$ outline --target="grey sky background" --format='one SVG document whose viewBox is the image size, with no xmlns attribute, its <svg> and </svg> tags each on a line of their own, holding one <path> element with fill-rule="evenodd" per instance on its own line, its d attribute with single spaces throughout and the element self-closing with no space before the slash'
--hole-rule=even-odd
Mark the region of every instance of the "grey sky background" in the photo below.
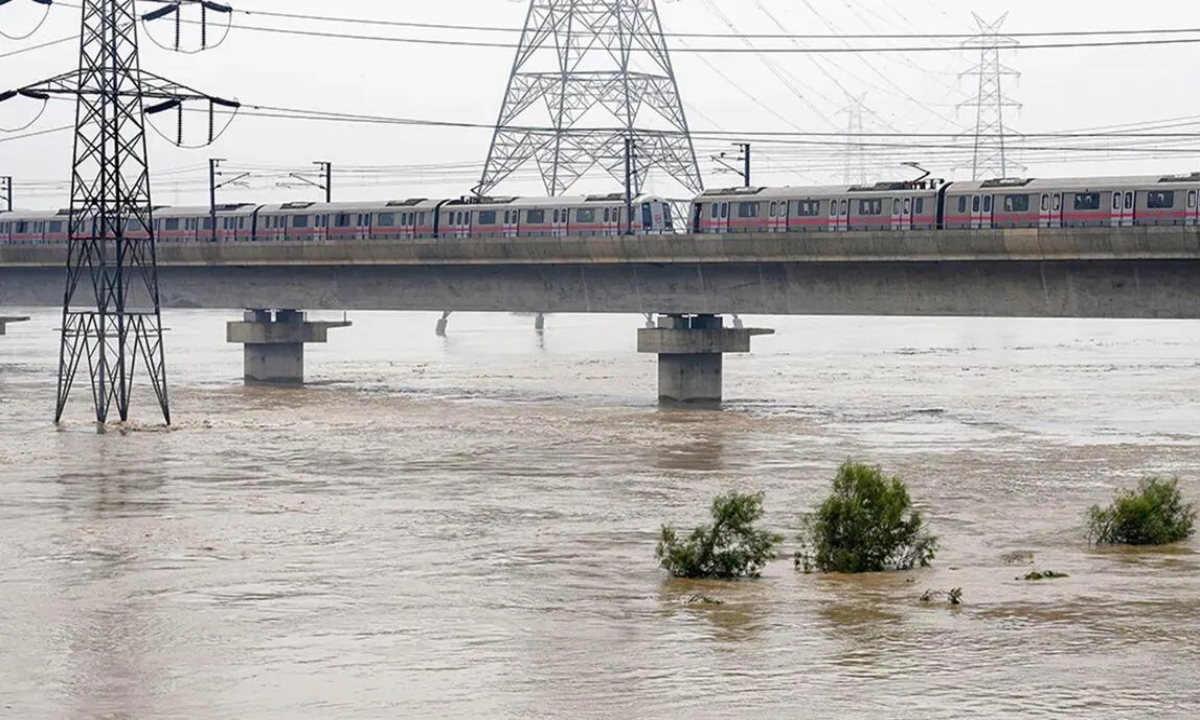
<svg viewBox="0 0 1200 720">
<path fill-rule="evenodd" d="M 167 23 L 142 29 L 142 67 L 207 92 L 253 104 L 420 119 L 494 123 L 513 59 L 512 49 L 447 47 L 263 33 L 238 26 L 282 27 L 327 32 L 516 43 L 517 34 L 306 22 L 238 15 L 225 43 L 203 54 L 179 55 L 156 47 L 146 32 L 165 43 L 174 33 Z M 745 47 L 737 40 L 668 39 L 691 127 L 728 136 L 696 141 L 702 171 L 709 186 L 737 185 L 738 177 L 717 174 L 709 156 L 750 131 L 845 132 L 847 93 L 867 95 L 863 130 L 953 134 L 974 128 L 974 108 L 955 106 L 972 100 L 977 86 L 959 75 L 978 62 L 978 52 L 958 50 L 956 41 L 848 40 L 803 41 L 820 46 L 949 45 L 952 51 L 931 53 L 806 55 L 701 54 L 686 47 Z M 151 130 L 150 151 L 157 204 L 207 204 L 207 158 L 228 158 L 228 172 L 253 171 L 246 185 L 223 189 L 221 201 L 269 201 L 320 198 L 317 188 L 279 187 L 288 170 L 305 173 L 317 159 L 335 163 L 335 200 L 455 196 L 468 192 L 478 179 L 490 140 L 490 131 L 295 121 L 238 116 L 212 148 L 177 150 Z M 779 33 L 771 15 L 791 33 L 967 33 L 975 30 L 973 11 L 991 20 L 1008 11 L 1005 31 L 1100 30 L 1160 27 L 1200 27 L 1200 2 L 1170 0 L 1144 6 L 1121 0 L 676 0 L 659 4 L 668 33 L 727 32 L 730 22 L 742 33 Z M 1006 92 L 1025 107 L 1007 120 L 1015 131 L 1046 133 L 1175 120 L 1168 132 L 1200 130 L 1194 87 L 1200 60 L 1200 43 L 1176 46 L 1012 51 L 1004 63 L 1023 74 Z M 1016 151 L 1012 156 L 1036 176 L 1189 172 L 1200 167 L 1194 152 L 1200 141 L 1038 140 L 1029 145 L 1080 146 L 1080 150 L 1044 152 Z M 339 0 L 240 0 L 237 9 L 520 28 L 527 3 L 516 0 Z M 14 175 L 18 208 L 65 207 L 73 136 L 63 132 L 0 143 L 0 175 Z M 0 87 L 17 87 L 77 66 L 77 44 L 67 43 L 4 58 L 13 50 L 78 33 L 79 9 L 59 6 L 51 10 L 43 27 L 28 40 L 0 39 Z M 755 149 L 756 184 L 840 184 L 845 140 L 820 138 L 817 145 L 763 144 Z M 911 144 L 961 144 L 961 150 L 908 147 L 867 152 L 867 170 L 872 179 L 911 177 L 903 161 L 920 161 L 943 178 L 969 177 L 970 139 L 915 141 Z M 0 30 L 9 36 L 26 34 L 42 15 L 42 8 L 27 0 L 16 0 L 0 10 Z M 19 128 L 37 116 L 39 103 L 18 99 L 0 105 L 0 127 Z M 71 124 L 75 113 L 71 103 L 52 102 L 27 132 Z M 545 194 L 532 168 L 498 189 L 513 194 Z M 617 191 L 612 181 L 597 175 L 576 186 L 579 192 Z M 1117 153 L 1110 148 L 1129 142 L 1140 147 L 1160 146 L 1160 153 Z M 681 191 L 657 178 L 648 189 L 677 197 Z M 206 120 L 189 118 L 188 139 L 199 140 Z M 173 133 L 174 117 L 155 117 L 158 130 Z M 760 47 L 787 47 L 790 41 L 754 40 Z M 185 44 L 196 44 L 195 29 L 185 30 Z"/>
</svg>

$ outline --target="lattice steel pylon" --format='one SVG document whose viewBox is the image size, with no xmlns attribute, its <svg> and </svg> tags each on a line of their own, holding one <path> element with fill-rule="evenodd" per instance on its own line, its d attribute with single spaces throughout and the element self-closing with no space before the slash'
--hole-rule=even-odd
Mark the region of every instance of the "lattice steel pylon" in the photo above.
<svg viewBox="0 0 1200 720">
<path fill-rule="evenodd" d="M 537 164 L 549 195 L 561 195 L 597 166 L 624 185 L 626 139 L 632 138 L 635 144 L 632 186 L 639 193 L 650 171 L 657 168 L 693 193 L 703 189 L 702 179 L 655 0 L 531 0 L 525 24 L 477 194 L 488 194 L 519 168 L 532 161 Z M 537 105 L 545 105 L 541 122 L 529 122 Z"/>
<path fill-rule="evenodd" d="M 856 97 L 846 94 L 850 104 L 840 112 L 848 115 L 844 165 L 844 181 L 847 186 L 860 185 L 865 185 L 867 181 L 863 131 L 864 127 L 863 119 L 865 107 L 865 94 Z"/>
<path fill-rule="evenodd" d="M 18 95 L 45 101 L 56 95 L 76 98 L 76 130 L 73 156 L 67 268 L 63 308 L 55 423 L 62 419 L 79 365 L 87 359 L 96 421 L 105 424 L 114 405 L 122 422 L 128 420 L 134 377 L 141 360 L 167 425 L 170 419 L 144 115 L 178 108 L 182 136 L 182 102 L 196 100 L 232 106 L 237 104 L 207 96 L 140 69 L 134 0 L 83 0 L 79 69 L 0 95 L 0 101 Z"/>
<path fill-rule="evenodd" d="M 978 89 L 976 98 L 962 105 L 973 107 L 976 112 L 972 166 L 973 180 L 980 180 L 995 177 L 1006 178 L 1011 168 L 1024 171 L 1024 167 L 1010 161 L 1008 155 L 1007 138 L 1012 133 L 1005 120 L 1005 110 L 1020 109 L 1022 105 L 1010 99 L 1004 92 L 1004 78 L 1019 78 L 1019 73 L 1001 62 L 1001 49 L 1017 47 L 1018 43 L 1015 39 L 1002 36 L 1000 30 L 1007 17 L 1006 13 L 992 23 L 985 22 L 978 14 L 973 15 L 981 33 L 968 42 L 980 49 L 980 62 L 962 75 L 977 77 Z"/>
</svg>

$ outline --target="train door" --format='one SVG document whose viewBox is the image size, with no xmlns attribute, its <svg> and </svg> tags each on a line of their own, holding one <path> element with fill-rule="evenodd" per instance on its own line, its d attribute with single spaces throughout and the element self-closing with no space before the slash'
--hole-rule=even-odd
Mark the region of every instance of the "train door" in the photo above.
<svg viewBox="0 0 1200 720">
<path fill-rule="evenodd" d="M 1062 193 L 1042 193 L 1040 197 L 1039 227 L 1044 228 L 1056 228 L 1061 227 L 1062 211 Z"/>
<path fill-rule="evenodd" d="M 1122 197 L 1120 216 L 1120 227 L 1133 227 L 1135 223 L 1136 193 L 1133 191 L 1126 191 L 1123 193 L 1119 193 Z"/>
<path fill-rule="evenodd" d="M 990 229 L 992 226 L 993 210 L 993 196 L 989 195 L 971 195 L 971 212 L 970 229 Z"/>
<path fill-rule="evenodd" d="M 1187 192 L 1186 225 L 1193 226 L 1200 224 L 1200 208 L 1197 201 L 1197 190 L 1194 189 Z"/>
<path fill-rule="evenodd" d="M 831 209 L 833 220 L 833 229 L 836 231 L 849 231 L 849 201 L 845 199 L 831 201 Z"/>
<path fill-rule="evenodd" d="M 700 203 L 697 203 L 693 205 L 692 233 L 699 234 L 704 232 L 703 221 L 704 205 Z"/>
<path fill-rule="evenodd" d="M 907 230 L 912 228 L 912 198 L 893 198 L 891 202 L 891 230 Z"/>
<path fill-rule="evenodd" d="M 779 232 L 786 232 L 787 201 L 771 201 L 768 206 L 768 232 L 774 233 Z"/>
<path fill-rule="evenodd" d="M 710 212 L 711 216 L 710 223 L 710 231 L 714 233 L 727 233 L 729 226 L 729 202 L 715 202 L 710 205 Z"/>
</svg>

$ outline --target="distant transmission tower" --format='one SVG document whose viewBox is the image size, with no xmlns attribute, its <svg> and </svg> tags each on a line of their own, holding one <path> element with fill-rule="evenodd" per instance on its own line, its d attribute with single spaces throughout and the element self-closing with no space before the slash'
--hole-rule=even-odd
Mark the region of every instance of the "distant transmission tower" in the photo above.
<svg viewBox="0 0 1200 720">
<path fill-rule="evenodd" d="M 840 112 L 848 116 L 844 162 L 844 182 L 847 186 L 862 185 L 867 184 L 867 179 L 863 132 L 864 128 L 863 119 L 865 108 L 865 94 L 855 97 L 847 95 L 850 104 Z"/>
<path fill-rule="evenodd" d="M 1018 46 L 1017 40 L 1000 35 L 1000 30 L 1007 17 L 1007 12 L 994 22 L 988 24 L 977 14 L 973 15 L 981 33 L 968 42 L 980 49 L 980 63 L 962 75 L 975 77 L 978 82 L 977 97 L 962 106 L 974 107 L 976 114 L 972 167 L 973 179 L 977 180 L 995 177 L 1007 177 L 1010 169 L 1024 170 L 1023 166 L 1010 162 L 1007 156 L 1007 136 L 1012 133 L 1005 120 L 1005 110 L 1020 109 L 1022 105 L 1010 99 L 1004 93 L 1004 78 L 1019 78 L 1019 73 L 1001 62 L 1001 49 Z"/>
<path fill-rule="evenodd" d="M 61 420 L 79 365 L 87 361 L 96 420 L 104 424 L 114 403 L 122 421 L 128 420 L 133 382 L 140 359 L 166 422 L 170 423 L 144 115 L 177 109 L 181 145 L 184 100 L 201 100 L 209 102 L 211 142 L 213 106 L 234 104 L 199 93 L 140 69 L 135 0 L 83 0 L 79 69 L 0 96 L 1 100 L 18 95 L 45 101 L 56 95 L 76 98 L 77 116 L 73 165 L 66 284 L 63 307 L 56 422 Z"/>
<path fill-rule="evenodd" d="M 632 184 L 634 193 L 640 192 L 650 170 L 658 168 L 693 193 L 702 190 L 702 181 L 655 0 L 530 0 L 529 10 L 477 194 L 487 194 L 519 168 L 532 161 L 536 163 L 549 195 L 561 195 L 594 167 L 625 183 L 626 148 L 631 140 L 634 155 Z"/>
</svg>

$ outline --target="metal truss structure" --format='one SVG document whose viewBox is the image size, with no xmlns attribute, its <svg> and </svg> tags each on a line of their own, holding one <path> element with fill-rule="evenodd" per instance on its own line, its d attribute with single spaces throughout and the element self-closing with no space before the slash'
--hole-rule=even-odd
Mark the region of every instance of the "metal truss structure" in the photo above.
<svg viewBox="0 0 1200 720">
<path fill-rule="evenodd" d="M 529 10 L 477 194 L 488 194 L 520 167 L 535 162 L 550 196 L 561 195 L 595 167 L 624 183 L 627 140 L 633 139 L 633 192 L 640 192 L 650 171 L 660 170 L 691 192 L 700 192 L 702 181 L 655 0 L 530 0 Z M 528 123 L 537 114 L 544 119 Z"/>
<path fill-rule="evenodd" d="M 847 94 L 849 105 L 840 112 L 848 116 L 844 162 L 844 182 L 847 186 L 860 185 L 866 185 L 867 181 L 866 163 L 863 132 L 864 128 L 865 94 L 855 97 Z"/>
<path fill-rule="evenodd" d="M 978 79 L 977 97 L 962 106 L 974 107 L 976 114 L 972 168 L 973 180 L 1008 177 L 1010 169 L 1023 171 L 1024 167 L 1010 161 L 1008 155 L 1007 139 L 1012 132 L 1006 123 L 1005 111 L 1022 108 L 1021 104 L 1010 99 L 1004 92 L 1004 79 L 1019 78 L 1019 73 L 1001 62 L 1001 50 L 1019 45 L 1016 40 L 1002 36 L 1000 30 L 1007 17 L 1007 12 L 994 22 L 988 23 L 976 14 L 975 19 L 981 33 L 969 42 L 980 49 L 980 63 L 963 74 Z"/>
<path fill-rule="evenodd" d="M 87 362 L 96 422 L 106 423 L 114 406 L 122 422 L 129 420 L 132 389 L 138 368 L 148 376 L 165 421 L 170 424 L 166 371 L 144 115 L 177 109 L 182 135 L 183 102 L 193 100 L 231 106 L 227 101 L 218 100 L 140 69 L 135 0 L 83 0 L 79 69 L 0 95 L 0 101 L 18 95 L 45 101 L 55 96 L 75 98 L 77 115 L 72 172 L 67 269 L 63 308 L 55 422 L 62 419 L 79 367 Z"/>
</svg>

